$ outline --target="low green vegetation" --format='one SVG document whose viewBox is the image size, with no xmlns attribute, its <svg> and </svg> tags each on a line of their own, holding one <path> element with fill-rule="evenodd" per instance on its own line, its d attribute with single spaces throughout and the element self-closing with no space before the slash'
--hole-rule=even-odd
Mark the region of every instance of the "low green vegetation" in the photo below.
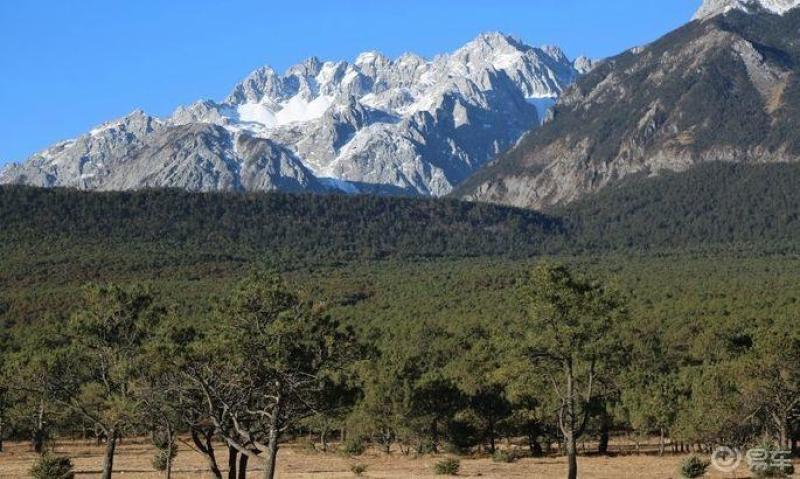
<svg viewBox="0 0 800 479">
<path fill-rule="evenodd" d="M 435 474 L 439 475 L 443 475 L 456 476 L 460 470 L 460 460 L 453 458 L 448 458 L 442 460 L 438 462 L 434 465 L 434 470 Z"/>
<path fill-rule="evenodd" d="M 519 455 L 516 451 L 498 450 L 493 454 L 492 459 L 493 461 L 499 463 L 513 463 L 519 459 Z"/>
<path fill-rule="evenodd" d="M 701 477 L 703 477 L 710 466 L 710 462 L 702 457 L 695 455 L 691 455 L 682 462 L 680 468 L 680 477 L 687 479 L 695 479 Z"/>
<path fill-rule="evenodd" d="M 71 461 L 68 457 L 54 455 L 47 453 L 40 457 L 30 470 L 30 474 L 33 479 L 73 479 L 75 475 L 73 471 L 73 465 Z"/>
<path fill-rule="evenodd" d="M 368 466 L 367 465 L 358 463 L 359 464 L 355 464 L 351 465 L 351 471 L 355 476 L 360 477 L 364 475 L 367 471 L 368 470 Z"/>
<path fill-rule="evenodd" d="M 512 438 L 533 456 L 559 451 L 568 454 L 571 474 L 578 468 L 576 441 L 597 441 L 599 454 L 608 451 L 608 438 L 616 434 L 661 437 L 661 453 L 708 450 L 717 444 L 744 447 L 768 438 L 784 450 L 800 439 L 798 417 L 800 337 L 795 318 L 800 317 L 800 260 L 788 235 L 794 220 L 762 246 L 752 241 L 759 233 L 732 238 L 720 232 L 718 244 L 700 245 L 692 238 L 704 235 L 710 223 L 667 248 L 669 233 L 650 232 L 635 219 L 637 208 L 616 220 L 625 228 L 646 232 L 628 247 L 597 226 L 613 219 L 609 211 L 577 205 L 589 212 L 516 217 L 518 210 L 405 200 L 402 207 L 388 200 L 359 199 L 378 219 L 377 226 L 340 198 L 329 199 L 349 228 L 333 226 L 327 202 L 287 195 L 219 196 L 164 192 L 88 195 L 83 192 L 1 189 L 14 204 L 0 203 L 0 427 L 0 439 L 27 439 L 41 453 L 53 439 L 88 434 L 107 444 L 105 468 L 110 473 L 119 437 L 149 435 L 158 453 L 153 465 L 169 476 L 177 435 L 188 435 L 215 477 L 222 477 L 212 444 L 222 438 L 242 472 L 253 462 L 271 472 L 280 443 L 296 437 L 314 437 L 321 450 L 358 456 L 368 447 L 400 454 L 484 453 L 505 461 L 499 441 Z M 579 244 L 573 214 L 596 218 Z M 399 218 L 401 227 L 387 234 L 379 230 Z M 316 224 L 308 215 L 313 204 L 323 216 Z M 434 222 L 430 235 L 414 222 Z M 656 208 L 640 197 L 641 212 Z M 245 223 L 257 211 L 266 221 Z"/>
<path fill-rule="evenodd" d="M 793 323 L 797 302 L 773 300 L 792 291 L 797 265 L 759 260 L 699 261 L 690 269 L 667 258 L 636 261 L 610 272 L 601 263 L 483 262 L 417 264 L 393 269 L 388 265 L 287 275 L 288 281 L 256 272 L 236 281 L 206 308 L 191 308 L 157 294 L 156 284 L 83 287 L 80 303 L 64 318 L 45 319 L 7 330 L 2 358 L 5 435 L 43 443 L 91 430 L 107 444 L 106 469 L 111 472 L 116 441 L 126 435 L 151 435 L 160 453 L 157 468 L 169 473 L 175 435 L 190 432 L 212 473 L 221 470 L 209 442 L 217 437 L 229 444 L 241 470 L 254 461 L 273 472 L 279 444 L 293 436 L 342 439 L 342 452 L 358 456 L 369 444 L 388 453 L 487 452 L 504 461 L 498 440 L 523 437 L 532 456 L 557 448 L 568 456 L 571 477 L 578 477 L 577 440 L 596 437 L 602 454 L 610 434 L 661 435 L 673 452 L 697 448 L 708 450 L 720 443 L 743 447 L 768 437 L 786 450 L 798 439 L 797 400 L 800 395 L 800 333 Z M 738 287 L 729 274 L 738 268 L 757 273 L 753 280 Z M 722 285 L 735 301 L 710 293 Z M 661 274 L 640 277 L 645 270 Z"/>
</svg>

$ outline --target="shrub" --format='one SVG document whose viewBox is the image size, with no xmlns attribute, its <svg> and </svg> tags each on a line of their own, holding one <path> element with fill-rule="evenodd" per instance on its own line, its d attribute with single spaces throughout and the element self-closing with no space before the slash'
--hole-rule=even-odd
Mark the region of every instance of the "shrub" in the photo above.
<svg viewBox="0 0 800 479">
<path fill-rule="evenodd" d="M 497 449 L 492 457 L 492 461 L 499 463 L 511 463 L 515 462 L 520 458 L 517 452 L 512 450 L 512 451 L 501 450 Z"/>
<path fill-rule="evenodd" d="M 364 442 L 360 437 L 355 439 L 348 439 L 343 443 L 341 447 L 341 451 L 345 454 L 351 456 L 358 456 L 364 453 L 366 449 Z"/>
<path fill-rule="evenodd" d="M 448 475 L 453 476 L 457 475 L 460 469 L 460 460 L 452 458 L 447 458 L 435 464 L 434 469 L 435 474 L 440 475 Z"/>
<path fill-rule="evenodd" d="M 428 454 L 433 454 L 437 452 L 437 446 L 435 442 L 430 439 L 423 439 L 418 443 L 417 448 L 417 454 L 421 455 Z"/>
<path fill-rule="evenodd" d="M 482 434 L 480 428 L 476 425 L 480 424 L 480 420 L 472 411 L 465 411 L 457 414 L 455 418 L 448 423 L 448 439 L 450 443 L 457 447 L 462 451 L 466 451 L 480 444 L 482 439 Z"/>
<path fill-rule="evenodd" d="M 680 469 L 680 476 L 687 479 L 695 479 L 704 475 L 710 465 L 710 462 L 696 455 L 692 455 L 684 460 L 681 464 Z"/>
<path fill-rule="evenodd" d="M 168 461 L 171 462 L 177 455 L 177 448 L 173 447 L 169 453 L 167 449 L 159 449 L 156 453 L 152 461 L 152 465 L 155 470 L 160 471 L 164 471 L 167 469 Z"/>
<path fill-rule="evenodd" d="M 35 479 L 74 479 L 73 465 L 71 461 L 68 457 L 45 454 L 38 459 L 30 470 L 31 477 Z"/>
<path fill-rule="evenodd" d="M 362 476 L 367 470 L 368 466 L 364 464 L 354 464 L 352 465 L 351 466 L 351 471 L 354 475 L 358 476 Z"/>
<path fill-rule="evenodd" d="M 158 434 L 154 434 L 153 438 L 153 442 L 157 449 L 157 451 L 152 461 L 153 468 L 158 471 L 165 471 L 169 463 L 173 461 L 177 455 L 178 451 L 174 441 L 170 443 L 170 441 L 165 436 Z"/>
</svg>

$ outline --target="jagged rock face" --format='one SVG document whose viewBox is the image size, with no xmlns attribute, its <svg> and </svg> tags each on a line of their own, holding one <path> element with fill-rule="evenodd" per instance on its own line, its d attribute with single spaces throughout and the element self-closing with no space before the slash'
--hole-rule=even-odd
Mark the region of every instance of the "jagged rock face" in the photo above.
<svg viewBox="0 0 800 479">
<path fill-rule="evenodd" d="M 737 10 L 688 25 L 643 48 L 635 49 L 603 62 L 562 95 L 554 109 L 552 121 L 525 136 L 516 146 L 459 186 L 453 194 L 466 199 L 494 202 L 524 207 L 543 208 L 572 201 L 632 175 L 652 176 L 664 171 L 684 171 L 707 161 L 753 162 L 790 162 L 800 158 L 800 45 L 797 34 L 800 27 L 800 8 L 779 16 L 762 12 L 750 14 Z"/>
<path fill-rule="evenodd" d="M 694 17 L 695 20 L 702 19 L 725 13 L 734 10 L 739 10 L 747 12 L 756 12 L 761 10 L 781 15 L 800 5 L 800 0 L 704 0 L 703 4 Z"/>
<path fill-rule="evenodd" d="M 484 34 L 453 53 L 429 61 L 409 53 L 393 61 L 376 52 L 363 53 L 353 62 L 322 62 L 314 57 L 279 74 L 267 66 L 256 70 L 235 87 L 224 102 L 202 101 L 177 109 L 171 118 L 157 119 L 138 111 L 120 120 L 108 123 L 77 139 L 55 145 L 20 165 L 13 165 L 0 172 L 0 183 L 23 183 L 44 186 L 68 186 L 89 189 L 131 189 L 147 187 L 178 187 L 193 190 L 338 190 L 367 193 L 444 195 L 486 162 L 515 143 L 523 133 L 540 123 L 548 106 L 577 78 L 596 66 L 585 57 L 572 62 L 555 47 L 534 48 L 501 34 Z"/>
</svg>

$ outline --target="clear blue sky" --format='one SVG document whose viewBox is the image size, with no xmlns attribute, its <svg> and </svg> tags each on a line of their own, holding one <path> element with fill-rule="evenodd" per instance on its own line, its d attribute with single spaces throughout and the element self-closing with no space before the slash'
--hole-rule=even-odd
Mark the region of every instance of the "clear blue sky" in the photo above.
<svg viewBox="0 0 800 479">
<path fill-rule="evenodd" d="M 220 99 L 248 72 L 264 63 L 281 70 L 313 54 L 323 59 L 352 59 L 360 51 L 377 49 L 393 57 L 409 50 L 426 56 L 455 49 L 483 31 L 500 31 L 512 34 L 531 44 L 557 44 L 571 56 L 604 57 L 652 40 L 689 20 L 701 0 L 211 0 L 0 0 L 0 163 L 19 160 L 57 141 L 78 135 L 100 123 L 139 108 L 156 115 L 169 115 L 177 105 L 203 98 Z"/>
</svg>

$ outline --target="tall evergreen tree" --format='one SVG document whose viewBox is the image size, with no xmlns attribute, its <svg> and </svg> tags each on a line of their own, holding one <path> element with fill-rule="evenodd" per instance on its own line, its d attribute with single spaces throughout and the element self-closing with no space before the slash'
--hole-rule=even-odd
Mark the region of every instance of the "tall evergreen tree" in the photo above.
<svg viewBox="0 0 800 479">
<path fill-rule="evenodd" d="M 525 335 L 521 340 L 526 354 L 532 366 L 538 368 L 550 381 L 553 391 L 559 399 L 558 424 L 564 437 L 568 462 L 568 479 L 576 479 L 578 474 L 577 457 L 577 441 L 586 431 L 592 402 L 598 390 L 598 379 L 609 374 L 625 352 L 615 331 L 626 312 L 617 297 L 605 286 L 576 276 L 565 266 L 539 265 L 521 289 L 527 305 L 527 313 L 522 323 Z"/>
</svg>

